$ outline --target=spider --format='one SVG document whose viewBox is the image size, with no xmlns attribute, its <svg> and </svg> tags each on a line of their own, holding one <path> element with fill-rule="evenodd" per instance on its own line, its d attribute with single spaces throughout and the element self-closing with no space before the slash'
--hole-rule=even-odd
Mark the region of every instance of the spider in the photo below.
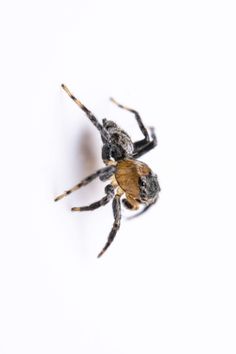
<svg viewBox="0 0 236 354">
<path fill-rule="evenodd" d="M 98 178 L 102 181 L 111 181 L 105 188 L 105 195 L 102 199 L 87 206 L 77 207 L 73 207 L 71 211 L 91 211 L 107 204 L 113 199 L 112 204 L 114 218 L 114 222 L 106 243 L 97 257 L 101 257 L 113 241 L 120 227 L 121 219 L 121 200 L 125 208 L 131 210 L 138 210 L 141 204 L 145 205 L 142 210 L 133 216 L 137 216 L 148 210 L 158 199 L 160 188 L 157 177 L 147 165 L 137 159 L 155 147 L 157 143 L 155 132 L 153 127 L 150 128 L 150 136 L 147 129 L 144 125 L 138 112 L 120 104 L 111 97 L 111 101 L 121 108 L 133 113 L 144 138 L 133 143 L 129 135 L 114 122 L 110 120 L 103 119 L 101 124 L 90 110 L 83 105 L 70 91 L 63 83 L 61 86 L 68 95 L 85 113 L 90 120 L 100 133 L 103 145 L 102 148 L 102 157 L 105 167 L 98 170 L 67 191 L 55 198 L 55 202 L 59 200 L 93 181 L 94 179 Z"/>
</svg>

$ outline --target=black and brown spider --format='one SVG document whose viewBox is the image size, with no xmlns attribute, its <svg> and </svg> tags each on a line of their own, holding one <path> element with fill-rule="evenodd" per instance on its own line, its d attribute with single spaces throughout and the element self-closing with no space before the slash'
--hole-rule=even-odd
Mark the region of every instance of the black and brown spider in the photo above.
<svg viewBox="0 0 236 354">
<path fill-rule="evenodd" d="M 140 203 L 144 205 L 143 211 L 133 216 L 140 215 L 148 209 L 157 201 L 160 189 L 157 177 L 147 165 L 137 159 L 152 149 L 157 145 L 157 141 L 154 128 L 150 128 L 151 140 L 147 129 L 146 129 L 138 112 L 120 104 L 111 98 L 111 101 L 119 107 L 129 111 L 134 114 L 140 129 L 144 136 L 144 139 L 137 141 L 133 143 L 130 137 L 125 131 L 118 127 L 116 123 L 110 120 L 104 119 L 101 125 L 94 115 L 76 98 L 72 94 L 66 86 L 62 83 L 62 87 L 73 101 L 84 111 L 89 119 L 99 131 L 103 143 L 102 152 L 102 158 L 106 167 L 100 169 L 93 174 L 87 177 L 73 187 L 54 199 L 57 201 L 91 182 L 98 177 L 102 181 L 111 181 L 105 188 L 105 197 L 89 206 L 75 207 L 70 210 L 75 211 L 87 211 L 96 209 L 107 204 L 113 199 L 112 208 L 113 206 L 114 221 L 112 229 L 109 234 L 107 242 L 102 250 L 98 255 L 100 258 L 113 241 L 120 226 L 121 216 L 121 198 L 124 206 L 130 210 L 135 210 L 139 209 Z"/>
</svg>

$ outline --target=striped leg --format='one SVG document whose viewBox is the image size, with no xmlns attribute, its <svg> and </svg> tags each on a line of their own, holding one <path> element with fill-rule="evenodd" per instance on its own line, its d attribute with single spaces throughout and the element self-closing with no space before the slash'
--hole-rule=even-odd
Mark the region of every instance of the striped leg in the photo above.
<svg viewBox="0 0 236 354">
<path fill-rule="evenodd" d="M 147 130 L 143 123 L 141 118 L 138 112 L 137 111 L 127 107 L 120 104 L 115 100 L 112 98 L 109 99 L 119 107 L 128 111 L 134 114 L 137 122 L 141 131 L 143 134 L 145 138 L 144 140 L 147 142 L 151 141 Z"/>
<path fill-rule="evenodd" d="M 65 197 L 73 192 L 86 185 L 93 181 L 95 178 L 100 177 L 101 180 L 102 178 L 103 180 L 104 176 L 110 175 L 110 171 L 114 171 L 114 166 L 107 166 L 97 171 L 93 174 L 89 176 L 84 179 L 79 183 L 72 188 L 66 191 L 65 192 L 54 199 L 55 202 Z"/>
<path fill-rule="evenodd" d="M 76 98 L 64 84 L 61 85 L 61 86 L 64 90 L 75 103 L 83 110 L 89 119 L 93 124 L 99 131 L 102 137 L 106 140 L 108 139 L 108 134 L 107 132 L 90 110 L 89 110 L 81 103 L 79 99 Z"/>
<path fill-rule="evenodd" d="M 107 242 L 102 250 L 98 255 L 98 258 L 101 257 L 113 241 L 120 227 L 121 213 L 120 196 L 118 195 L 117 194 L 113 200 L 113 205 L 112 203 L 113 208 L 114 220 L 115 218 L 112 229 L 108 237 L 108 238 Z"/>
<path fill-rule="evenodd" d="M 107 185 L 105 188 L 105 190 L 106 196 L 102 198 L 102 199 L 96 202 L 95 202 L 88 206 L 78 207 L 74 207 L 70 210 L 75 211 L 91 211 L 96 209 L 109 203 L 112 198 L 113 198 L 114 194 L 114 189 L 112 185 Z"/>
</svg>

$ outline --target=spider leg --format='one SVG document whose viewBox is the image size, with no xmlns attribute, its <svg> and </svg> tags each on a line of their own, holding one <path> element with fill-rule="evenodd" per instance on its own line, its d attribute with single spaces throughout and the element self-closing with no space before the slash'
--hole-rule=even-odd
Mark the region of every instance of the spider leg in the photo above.
<svg viewBox="0 0 236 354">
<path fill-rule="evenodd" d="M 102 250 L 98 255 L 97 258 L 101 257 L 108 248 L 113 241 L 120 227 L 121 215 L 121 208 L 120 199 L 120 195 L 116 195 L 114 199 L 112 204 L 114 217 L 114 221 L 112 229 L 109 234 L 107 242 Z"/>
<path fill-rule="evenodd" d="M 141 215 L 147 211 L 149 209 L 156 203 L 158 198 L 156 198 L 152 203 L 147 205 L 139 212 L 134 215 L 131 216 L 127 218 L 129 220 L 137 217 Z"/>
<path fill-rule="evenodd" d="M 70 91 L 67 87 L 66 85 L 62 84 L 61 86 L 64 90 L 75 103 L 83 110 L 89 119 L 93 124 L 99 131 L 102 137 L 106 140 L 108 139 L 108 134 L 106 130 L 104 128 L 99 122 L 92 112 L 83 105 L 80 100 L 75 97 Z"/>
<path fill-rule="evenodd" d="M 138 158 L 151 150 L 157 146 L 157 140 L 154 128 L 152 126 L 150 129 L 151 133 L 151 138 L 153 139 L 149 142 L 141 144 L 137 148 L 137 144 L 135 150 L 133 154 L 133 158 L 137 159 Z M 135 143 L 134 144 L 135 147 L 135 144 L 139 143 L 142 141 Z"/>
<path fill-rule="evenodd" d="M 55 198 L 54 201 L 57 201 L 65 197 L 73 192 L 86 185 L 93 181 L 94 179 L 98 177 L 102 180 L 104 180 L 103 177 L 112 174 L 111 172 L 113 172 L 114 174 L 115 168 L 114 166 L 108 166 L 98 170 L 93 174 L 87 177 L 70 189 L 66 191 L 62 194 Z"/>
<path fill-rule="evenodd" d="M 137 122 L 141 131 L 143 134 L 145 138 L 144 140 L 145 142 L 149 142 L 150 140 L 149 134 L 147 128 L 145 127 L 139 114 L 136 110 L 129 108 L 120 104 L 115 100 L 112 98 L 109 99 L 119 107 L 128 111 L 134 114 Z"/>
<path fill-rule="evenodd" d="M 128 198 L 126 200 L 126 198 L 122 200 L 123 205 L 126 209 L 131 210 L 138 210 L 139 208 L 139 203 L 136 201 L 132 199 Z"/>
<path fill-rule="evenodd" d="M 147 140 L 146 139 L 142 139 L 142 140 L 137 141 L 133 143 L 134 147 L 134 149 L 135 151 L 141 148 L 147 144 Z"/>
<path fill-rule="evenodd" d="M 93 203 L 88 206 L 78 207 L 74 207 L 70 210 L 75 211 L 91 211 L 96 209 L 102 206 L 104 206 L 109 203 L 112 198 L 113 198 L 114 194 L 114 187 L 110 184 L 106 186 L 105 189 L 106 196 L 104 197 L 100 200 Z"/>
</svg>

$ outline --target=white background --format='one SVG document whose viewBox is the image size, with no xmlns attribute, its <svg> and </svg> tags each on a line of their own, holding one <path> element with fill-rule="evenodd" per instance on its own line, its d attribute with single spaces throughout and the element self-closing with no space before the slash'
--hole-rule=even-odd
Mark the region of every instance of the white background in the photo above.
<svg viewBox="0 0 236 354">
<path fill-rule="evenodd" d="M 235 284 L 236 262 L 235 258 L 236 244 L 235 207 L 236 201 L 235 136 L 236 99 L 236 52 L 235 48 L 236 14 L 234 1 L 122 1 L 27 1 L 23 0 L 2 2 L 0 20 L 1 45 L 0 90 L 1 212 L 0 257 L 0 353 L 49 354 L 111 354 L 236 353 L 236 291 Z M 147 125 L 156 125 L 159 146 L 142 159 L 158 174 L 162 190 L 159 202 L 150 212 L 132 221 L 126 221 L 127 212 L 123 210 L 122 228 L 108 251 L 99 261 L 96 256 L 105 243 L 112 224 L 111 204 L 92 213 L 70 213 L 70 207 L 87 204 L 103 196 L 104 183 L 97 181 L 55 205 L 53 198 L 102 165 L 99 135 L 83 114 L 59 87 L 62 82 L 66 83 L 77 96 L 101 119 L 105 117 L 115 120 L 137 140 L 142 137 L 132 115 L 120 110 L 107 100 L 111 95 L 121 102 L 137 109 Z"/>
</svg>

